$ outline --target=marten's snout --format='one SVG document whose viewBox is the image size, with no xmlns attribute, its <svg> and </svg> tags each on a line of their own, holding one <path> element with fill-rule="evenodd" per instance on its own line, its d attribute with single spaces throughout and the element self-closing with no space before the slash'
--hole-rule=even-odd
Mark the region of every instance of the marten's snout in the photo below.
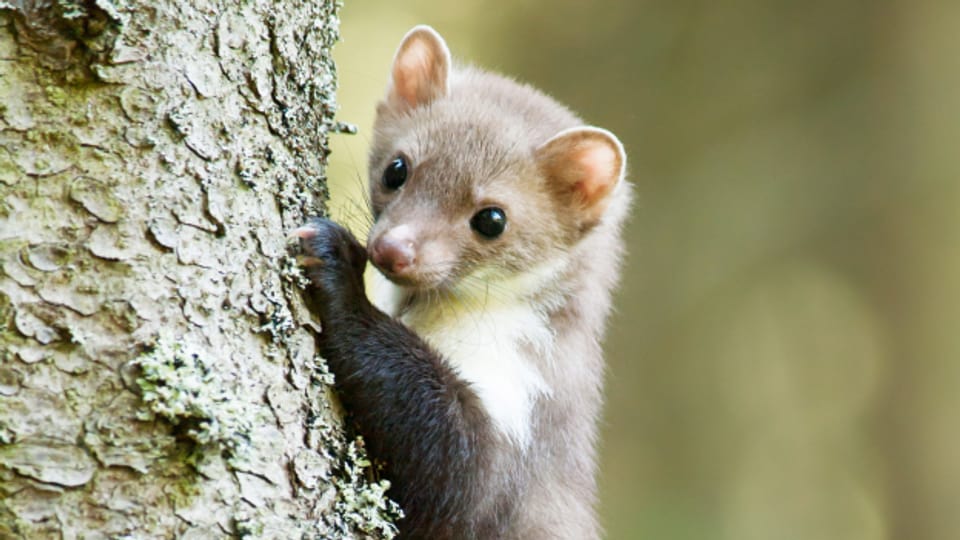
<svg viewBox="0 0 960 540">
<path fill-rule="evenodd" d="M 413 233 L 409 226 L 401 225 L 389 230 L 373 241 L 370 251 L 372 261 L 382 272 L 395 277 L 401 277 L 410 272 L 416 262 L 416 252 Z"/>
</svg>

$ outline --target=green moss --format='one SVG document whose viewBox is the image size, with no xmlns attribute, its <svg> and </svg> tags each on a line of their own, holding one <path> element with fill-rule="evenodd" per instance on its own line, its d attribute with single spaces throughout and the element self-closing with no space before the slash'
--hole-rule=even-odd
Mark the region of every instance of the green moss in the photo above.
<svg viewBox="0 0 960 540">
<path fill-rule="evenodd" d="M 9 185 L 13 185 L 17 183 L 23 175 L 22 171 L 13 159 L 12 155 L 6 150 L 0 147 L 0 183 Z M 0 117 L 3 117 L 3 112 L 0 108 Z"/>
<path fill-rule="evenodd" d="M 398 532 L 394 523 L 404 515 L 398 505 L 387 497 L 386 493 L 390 486 L 387 480 L 375 481 L 370 480 L 373 466 L 365 451 L 363 440 L 359 437 L 351 441 L 347 441 L 341 428 L 327 423 L 322 414 L 310 419 L 312 430 L 320 434 L 322 441 L 333 461 L 333 473 L 329 479 L 337 491 L 333 510 L 324 520 L 330 531 L 321 537 L 341 539 L 355 538 L 357 530 L 369 538 L 393 538 Z M 330 403 L 325 396 L 334 382 L 334 377 L 320 356 L 311 367 L 311 378 L 314 385 L 313 396 L 323 403 L 322 407 L 329 407 Z"/>
<path fill-rule="evenodd" d="M 158 416 L 176 425 L 185 427 L 185 435 L 202 447 L 216 446 L 226 452 L 229 461 L 244 460 L 251 453 L 250 442 L 255 415 L 247 403 L 227 392 L 222 381 L 203 358 L 200 353 L 179 342 L 160 339 L 152 350 L 133 361 L 142 369 L 142 374 L 136 381 L 142 392 L 141 398 L 147 408 L 139 415 L 141 419 L 149 421 Z"/>
<path fill-rule="evenodd" d="M 298 263 L 296 257 L 286 256 L 281 258 L 280 263 L 280 276 L 284 281 L 293 285 L 297 290 L 305 288 L 310 285 L 310 281 L 305 274 L 302 265 Z M 294 238 L 289 240 L 291 247 L 300 241 Z"/>
<path fill-rule="evenodd" d="M 185 474 L 177 477 L 175 481 L 167 485 L 166 495 L 173 504 L 175 508 L 185 508 L 191 506 L 191 502 L 200 494 L 200 490 L 197 484 L 195 476 L 191 474 Z"/>
<path fill-rule="evenodd" d="M 256 329 L 257 331 L 270 334 L 273 344 L 279 344 L 283 343 L 296 327 L 292 318 L 286 311 L 279 309 L 272 305 L 266 315 L 266 322 Z"/>
<path fill-rule="evenodd" d="M 262 522 L 255 520 L 238 520 L 235 524 L 238 537 L 242 539 L 251 538 L 262 538 L 264 535 L 265 526 Z"/>
<path fill-rule="evenodd" d="M 14 309 L 12 304 L 8 295 L 0 291 L 0 334 L 4 333 L 9 327 Z"/>
<path fill-rule="evenodd" d="M 67 94 L 61 87 L 49 85 L 44 88 L 47 99 L 51 104 L 58 108 L 63 108 L 67 101 Z"/>
<path fill-rule="evenodd" d="M 358 439 L 347 444 L 346 453 L 340 464 L 344 468 L 342 477 L 334 480 L 337 490 L 336 512 L 343 520 L 362 532 L 384 538 L 393 538 L 398 532 L 394 522 L 402 518 L 403 514 L 399 506 L 384 495 L 390 486 L 390 481 L 366 482 L 366 471 L 372 466 L 364 451 L 362 440 Z"/>
<path fill-rule="evenodd" d="M 18 516 L 13 513 L 2 499 L 0 499 L 0 538 L 26 538 L 24 531 L 29 530 Z M 6 494 L 6 490 L 2 489 L 5 487 L 3 483 L 0 483 L 0 493 Z"/>
</svg>

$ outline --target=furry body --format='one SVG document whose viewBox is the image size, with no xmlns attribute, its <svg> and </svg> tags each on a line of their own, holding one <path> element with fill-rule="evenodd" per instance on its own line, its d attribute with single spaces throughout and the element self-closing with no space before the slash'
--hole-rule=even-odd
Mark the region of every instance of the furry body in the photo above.
<svg viewBox="0 0 960 540">
<path fill-rule="evenodd" d="M 318 220 L 298 232 L 311 259 L 308 299 L 322 321 L 321 351 L 336 376 L 337 389 L 375 457 L 387 462 L 385 475 L 394 484 L 390 492 L 408 515 L 399 525 L 403 538 L 596 538 L 599 534 L 594 515 L 596 420 L 600 411 L 603 364 L 600 342 L 621 255 L 620 228 L 631 196 L 623 177 L 623 149 L 610 133 L 585 126 L 568 110 L 532 88 L 471 68 L 453 69 L 443 40 L 429 28 L 419 27 L 409 33 L 397 54 L 386 99 L 379 107 L 371 156 L 371 200 L 375 219 L 366 250 L 349 233 L 330 221 Z M 380 279 L 374 307 L 365 294 L 361 274 L 368 255 L 388 279 Z M 476 216 L 492 207 L 506 218 L 506 226 L 491 236 L 477 233 Z M 388 173 L 401 159 L 404 172 L 400 187 Z"/>
</svg>

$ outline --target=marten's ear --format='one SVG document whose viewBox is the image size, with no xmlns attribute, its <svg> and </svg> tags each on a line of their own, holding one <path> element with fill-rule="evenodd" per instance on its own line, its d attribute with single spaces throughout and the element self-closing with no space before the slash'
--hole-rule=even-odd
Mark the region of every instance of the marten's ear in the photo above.
<svg viewBox="0 0 960 540">
<path fill-rule="evenodd" d="M 625 153 L 622 145 L 612 133 L 602 129 L 591 127 L 580 127 L 563 130 L 536 149 L 535 154 L 539 168 L 546 177 L 551 190 L 563 206 L 573 211 L 581 227 L 585 228 L 593 226 L 600 220 L 609 201 L 609 196 L 624 176 L 625 168 Z"/>
<path fill-rule="evenodd" d="M 419 25 L 409 31 L 403 39 L 395 55 L 391 72 L 391 79 L 387 92 L 387 104 L 399 110 L 405 110 L 425 105 L 447 94 L 448 86 L 449 67 L 451 62 L 450 54 L 446 44 L 441 36 L 429 26 Z"/>
</svg>

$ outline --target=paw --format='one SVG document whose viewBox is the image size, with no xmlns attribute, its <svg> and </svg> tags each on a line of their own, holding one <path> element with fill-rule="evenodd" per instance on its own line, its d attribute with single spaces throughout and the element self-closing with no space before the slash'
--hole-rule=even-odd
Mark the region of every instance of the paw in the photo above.
<svg viewBox="0 0 960 540">
<path fill-rule="evenodd" d="M 314 218 L 308 224 L 293 231 L 291 235 L 300 239 L 301 256 L 299 260 L 312 284 L 311 291 L 321 305 L 316 306 L 323 313 L 325 306 L 331 304 L 346 305 L 360 297 L 364 297 L 363 284 L 363 274 L 367 259 L 366 251 L 353 235 L 342 226 L 328 219 L 322 218 Z"/>
</svg>

